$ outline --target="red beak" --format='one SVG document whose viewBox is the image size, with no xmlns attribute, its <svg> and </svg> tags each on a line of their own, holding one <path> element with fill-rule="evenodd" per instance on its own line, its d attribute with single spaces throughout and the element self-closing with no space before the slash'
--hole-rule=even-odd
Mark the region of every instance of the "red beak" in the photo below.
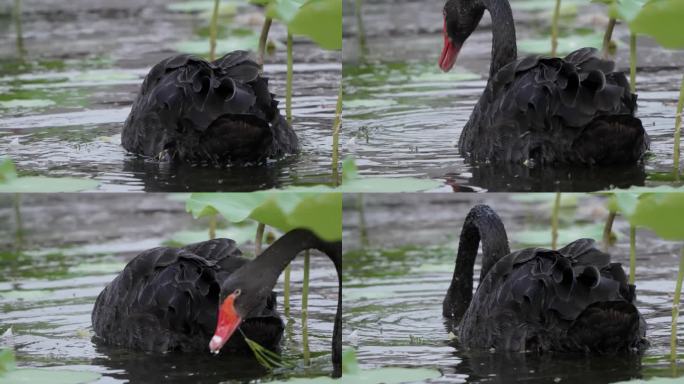
<svg viewBox="0 0 684 384">
<path fill-rule="evenodd" d="M 231 293 L 220 306 L 217 325 L 214 335 L 209 344 L 209 348 L 211 352 L 217 354 L 224 345 L 230 338 L 242 321 L 241 317 L 238 315 L 234 307 L 234 301 L 239 294 Z"/>
<path fill-rule="evenodd" d="M 443 72 L 447 72 L 452 69 L 456 61 L 461 46 L 453 43 L 448 36 L 446 22 L 446 18 L 444 21 L 443 37 L 444 39 L 444 45 L 439 61 L 439 65 Z"/>
</svg>

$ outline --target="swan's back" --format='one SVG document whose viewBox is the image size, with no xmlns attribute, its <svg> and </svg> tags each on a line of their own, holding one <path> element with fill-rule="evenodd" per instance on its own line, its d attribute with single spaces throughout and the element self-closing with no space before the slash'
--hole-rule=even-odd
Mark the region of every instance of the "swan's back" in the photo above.
<svg viewBox="0 0 684 384">
<path fill-rule="evenodd" d="M 208 351 L 208 344 L 216 326 L 220 285 L 225 278 L 248 261 L 242 257 L 233 240 L 225 239 L 216 239 L 179 248 L 158 247 L 143 252 L 130 261 L 123 270 L 98 296 L 92 314 L 93 329 L 97 339 L 105 343 L 132 349 L 158 352 L 177 351 Z M 254 316 L 254 321 L 247 321 L 242 328 L 247 335 L 266 346 L 273 346 L 279 342 L 282 331 L 282 322 L 275 309 L 275 294 L 273 294 Z M 234 337 L 227 343 L 225 350 L 244 348 L 244 340 L 240 337 Z"/>
<path fill-rule="evenodd" d="M 463 318 L 458 331 L 460 342 L 467 348 L 494 348 L 498 350 L 514 350 L 584 352 L 608 353 L 638 349 L 644 344 L 645 324 L 635 305 L 635 287 L 629 284 L 620 264 L 610 262 L 610 256 L 596 249 L 593 240 L 583 239 L 576 241 L 557 251 L 542 249 L 527 249 L 512 253 L 500 259 L 482 280 Z"/>
<path fill-rule="evenodd" d="M 155 65 L 146 77 L 124 125 L 121 144 L 130 152 L 153 157 L 167 156 L 176 157 L 188 162 L 222 164 L 232 162 L 259 161 L 268 157 L 276 157 L 295 152 L 298 146 L 296 135 L 280 114 L 277 101 L 268 89 L 268 78 L 261 77 L 259 67 L 245 51 L 235 51 L 211 62 L 195 56 L 183 54 L 168 58 Z"/>
<path fill-rule="evenodd" d="M 461 153 L 476 161 L 509 162 L 522 163 L 529 159 L 542 163 L 604 164 L 635 163 L 641 158 L 648 147 L 648 138 L 639 119 L 635 118 L 636 98 L 630 91 L 628 81 L 623 73 L 614 71 L 614 62 L 601 59 L 595 48 L 583 48 L 572 53 L 565 58 L 531 56 L 511 62 L 501 68 L 490 80 L 460 138 L 459 145 Z"/>
</svg>

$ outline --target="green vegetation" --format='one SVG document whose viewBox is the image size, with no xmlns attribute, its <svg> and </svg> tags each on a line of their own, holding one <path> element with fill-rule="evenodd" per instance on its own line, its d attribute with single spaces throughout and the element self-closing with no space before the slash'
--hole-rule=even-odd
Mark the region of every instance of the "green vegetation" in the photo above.
<svg viewBox="0 0 684 384">
<path fill-rule="evenodd" d="M 633 229 L 637 227 L 650 229 L 660 237 L 666 240 L 684 240 L 684 229 L 681 225 L 681 214 L 684 210 L 684 194 L 680 193 L 617 193 L 613 195 L 610 202 L 611 208 L 623 214 L 629 221 Z M 671 360 L 675 361 L 677 357 L 676 351 L 677 339 L 677 322 L 679 314 L 679 303 L 684 275 L 684 248 L 680 257 L 679 270 L 674 297 L 672 311 L 671 352 Z M 630 251 L 630 272 L 634 273 L 636 256 L 631 255 L 636 252 Z M 632 250 L 635 239 L 630 241 Z"/>
<path fill-rule="evenodd" d="M 276 383 L 301 384 L 329 384 L 351 383 L 358 384 L 375 384 L 379 383 L 388 384 L 393 384 L 413 382 L 419 382 L 431 379 L 435 379 L 442 376 L 440 372 L 434 369 L 408 368 L 400 368 L 390 367 L 364 370 L 359 368 L 355 351 L 350 349 L 343 352 L 343 376 L 339 379 L 334 379 L 327 377 L 303 378 L 296 378 Z"/>
<path fill-rule="evenodd" d="M 289 124 L 292 124 L 292 101 L 293 65 L 293 35 L 303 36 L 309 39 L 322 48 L 328 50 L 342 50 L 342 2 L 338 0 L 269 0 L 264 3 L 267 4 L 266 19 L 270 25 L 270 20 L 276 20 L 286 25 L 288 30 L 287 41 L 287 69 L 286 92 L 286 118 Z M 338 184 L 337 170 L 338 166 L 336 161 L 338 149 L 338 142 L 339 128 L 337 117 L 341 114 L 337 112 L 335 123 L 332 130 L 333 138 L 333 184 Z M 265 40 L 268 29 L 264 25 L 260 42 Z M 264 55 L 260 44 L 260 56 Z M 336 111 L 340 111 L 339 106 Z"/>
<path fill-rule="evenodd" d="M 21 368 L 16 367 L 15 359 L 13 351 L 9 349 L 0 349 L 0 381 L 4 384 L 19 384 L 40 383 L 63 384 L 83 384 L 92 382 L 99 379 L 101 375 L 97 373 L 93 372 L 66 370 L 43 369 Z"/>
<path fill-rule="evenodd" d="M 99 184 L 96 180 L 82 179 L 68 177 L 60 178 L 55 178 L 40 176 L 32 176 L 22 177 L 18 176 L 13 162 L 8 158 L 0 159 L 0 193 L 26 193 L 39 191 L 43 193 L 57 193 L 76 192 L 98 188 Z"/>
<path fill-rule="evenodd" d="M 636 35 L 646 35 L 652 37 L 665 48 L 674 49 L 684 48 L 684 35 L 677 32 L 684 17 L 684 2 L 677 0 L 611 0 L 600 0 L 611 3 L 610 17 L 626 20 L 632 33 L 630 40 L 630 67 L 632 91 L 636 91 Z M 678 182 L 680 175 L 680 164 L 681 117 L 684 106 L 684 77 L 680 89 L 680 94 L 676 112 L 675 124 L 673 158 L 674 166 L 673 175 Z"/>
</svg>

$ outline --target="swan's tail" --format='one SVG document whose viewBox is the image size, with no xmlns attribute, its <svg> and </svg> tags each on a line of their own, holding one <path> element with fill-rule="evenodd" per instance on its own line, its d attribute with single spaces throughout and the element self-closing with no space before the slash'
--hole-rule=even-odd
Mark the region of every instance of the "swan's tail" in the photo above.
<svg viewBox="0 0 684 384">
<path fill-rule="evenodd" d="M 645 324 L 637 309 L 633 304 L 626 302 L 600 302 L 587 307 L 574 322 L 568 331 L 568 347 L 572 350 L 583 350 L 587 352 L 604 353 L 611 353 L 635 350 L 640 350 L 646 346 L 645 336 Z"/>
<path fill-rule="evenodd" d="M 483 257 L 480 281 L 484 278 L 491 267 L 502 257 L 510 253 L 506 232 L 502 222 L 498 215 L 488 205 L 475 205 L 467 215 L 460 235 L 460 239 L 453 278 L 443 303 L 443 316 L 458 322 L 461 319 L 471 302 L 473 291 L 473 277 L 474 265 L 480 242 L 482 243 Z"/>
<path fill-rule="evenodd" d="M 649 147 L 649 139 L 639 119 L 628 115 L 599 116 L 590 122 L 584 129 L 582 133 L 573 143 L 573 151 L 580 162 L 588 164 L 605 165 L 624 163 L 633 163 L 638 162 Z"/>
</svg>

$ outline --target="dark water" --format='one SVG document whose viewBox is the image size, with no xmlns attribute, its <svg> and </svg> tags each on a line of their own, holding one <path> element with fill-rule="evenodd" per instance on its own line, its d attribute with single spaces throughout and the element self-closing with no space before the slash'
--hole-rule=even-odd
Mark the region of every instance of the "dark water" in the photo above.
<svg viewBox="0 0 684 384">
<path fill-rule="evenodd" d="M 0 348 L 13 347 L 16 353 L 18 365 L 22 367 L 57 367 L 61 369 L 94 371 L 102 374 L 101 383 L 145 382 L 206 383 L 259 379 L 269 380 L 298 376 L 320 376 L 332 371 L 330 360 L 330 345 L 337 302 L 337 281 L 335 270 L 325 257 L 312 256 L 311 263 L 309 306 L 309 345 L 312 352 L 312 364 L 308 368 L 302 365 L 301 303 L 302 259 L 296 259 L 293 265 L 292 308 L 282 346 L 282 358 L 296 364 L 296 369 L 267 372 L 248 354 L 243 356 L 182 354 L 150 354 L 107 347 L 93 343 L 90 314 L 97 295 L 116 275 L 130 259 L 143 250 L 160 245 L 177 236 L 177 231 L 192 230 L 201 233 L 207 229 L 206 222 L 195 222 L 184 210 L 184 202 L 159 193 L 143 196 L 119 195 L 95 196 L 59 195 L 22 197 L 21 204 L 23 235 L 17 239 L 14 211 L 11 196 L 0 196 L 0 335 L 11 327 L 13 336 L 0 338 Z M 282 311 L 282 280 L 276 287 Z M 242 244 L 241 249 L 248 254 L 253 248 L 252 244 Z"/>
<path fill-rule="evenodd" d="M 442 1 L 405 0 L 401 1 L 372 0 L 363 2 L 361 15 L 365 33 L 366 50 L 362 49 L 353 1 L 345 1 L 343 71 L 345 91 L 345 150 L 356 157 L 361 173 L 370 175 L 427 177 L 440 180 L 459 188 L 464 186 L 492 191 L 554 191 L 557 183 L 562 191 L 591 191 L 636 185 L 682 184 L 659 176 L 673 169 L 672 155 L 675 112 L 683 72 L 684 54 L 680 51 L 665 51 L 645 37 L 638 40 L 638 64 L 637 85 L 639 97 L 638 115 L 651 138 L 651 152 L 642 166 L 612 168 L 608 170 L 579 168 L 532 169 L 522 166 L 493 167 L 486 165 L 471 166 L 459 155 L 456 147 L 462 128 L 467 121 L 486 83 L 491 46 L 491 22 L 487 13 L 482 24 L 468 40 L 461 51 L 454 73 L 442 74 L 436 64 L 442 48 Z M 519 42 L 529 38 L 546 38 L 549 32 L 549 6 L 555 3 L 517 0 L 512 2 Z M 561 33 L 567 35 L 589 32 L 602 34 L 606 20 L 602 7 L 580 0 L 573 14 L 561 19 Z M 614 36 L 619 42 L 617 60 L 618 69 L 629 72 L 629 40 L 627 28 L 619 24 Z M 546 5 L 539 10 L 529 9 L 531 3 Z"/>
<path fill-rule="evenodd" d="M 463 220 L 469 209 L 477 203 L 488 203 L 502 216 L 513 250 L 531 246 L 519 242 L 531 230 L 543 230 L 550 242 L 550 198 L 533 200 L 517 195 L 429 195 L 365 195 L 363 201 L 368 247 L 362 248 L 357 198 L 347 197 L 344 204 L 344 345 L 356 347 L 360 365 L 364 368 L 395 366 L 435 368 L 442 372 L 442 378 L 429 382 L 462 383 L 509 383 L 515 376 L 516 382 L 537 383 L 606 383 L 639 378 L 684 376 L 684 365 L 671 366 L 668 360 L 672 297 L 676 278 L 679 254 L 684 244 L 663 241 L 647 231 L 637 231 L 637 259 L 636 278 L 638 307 L 648 323 L 647 337 L 651 345 L 643 356 L 581 357 L 480 352 L 467 353 L 451 342 L 441 313 L 443 299 L 452 277 L 458 237 Z M 600 198 L 584 196 L 568 202 L 561 211 L 560 237 L 579 238 L 573 232 L 588 232 L 600 236 L 600 231 L 585 229 L 592 224 L 603 224 L 606 216 L 605 201 Z M 614 229 L 618 234 L 617 244 L 609 249 L 614 261 L 629 265 L 629 226 L 623 219 L 617 218 Z M 684 336 L 684 321 L 680 316 L 678 333 L 680 354 L 684 351 L 681 341 Z M 476 265 L 475 277 L 480 276 Z"/>
<path fill-rule="evenodd" d="M 163 59 L 185 49 L 208 45 L 207 30 L 208 16 L 198 13 L 173 12 L 167 8 L 169 2 L 160 0 L 76 1 L 60 2 L 23 0 L 21 24 L 15 23 L 11 16 L 13 2 L 0 5 L 0 153 L 9 155 L 14 161 L 21 175 L 72 176 L 96 179 L 102 191 L 246 191 L 286 186 L 330 182 L 331 134 L 341 68 L 338 52 L 326 52 L 305 40 L 295 39 L 293 124 L 302 144 L 301 155 L 260 166 L 211 169 L 157 163 L 127 154 L 120 145 L 120 131 L 143 78 L 151 66 Z M 244 1 L 225 3 L 225 7 L 236 7 L 238 15 L 220 18 L 222 36 L 230 42 L 219 46 L 227 50 L 237 49 L 246 36 L 252 41 L 261 24 L 262 12 Z M 284 46 L 279 44 L 263 70 L 270 79 L 271 91 L 280 99 L 283 115 L 286 71 Z M 275 23 L 269 36 L 276 41 L 284 41 L 285 29 Z"/>
</svg>

